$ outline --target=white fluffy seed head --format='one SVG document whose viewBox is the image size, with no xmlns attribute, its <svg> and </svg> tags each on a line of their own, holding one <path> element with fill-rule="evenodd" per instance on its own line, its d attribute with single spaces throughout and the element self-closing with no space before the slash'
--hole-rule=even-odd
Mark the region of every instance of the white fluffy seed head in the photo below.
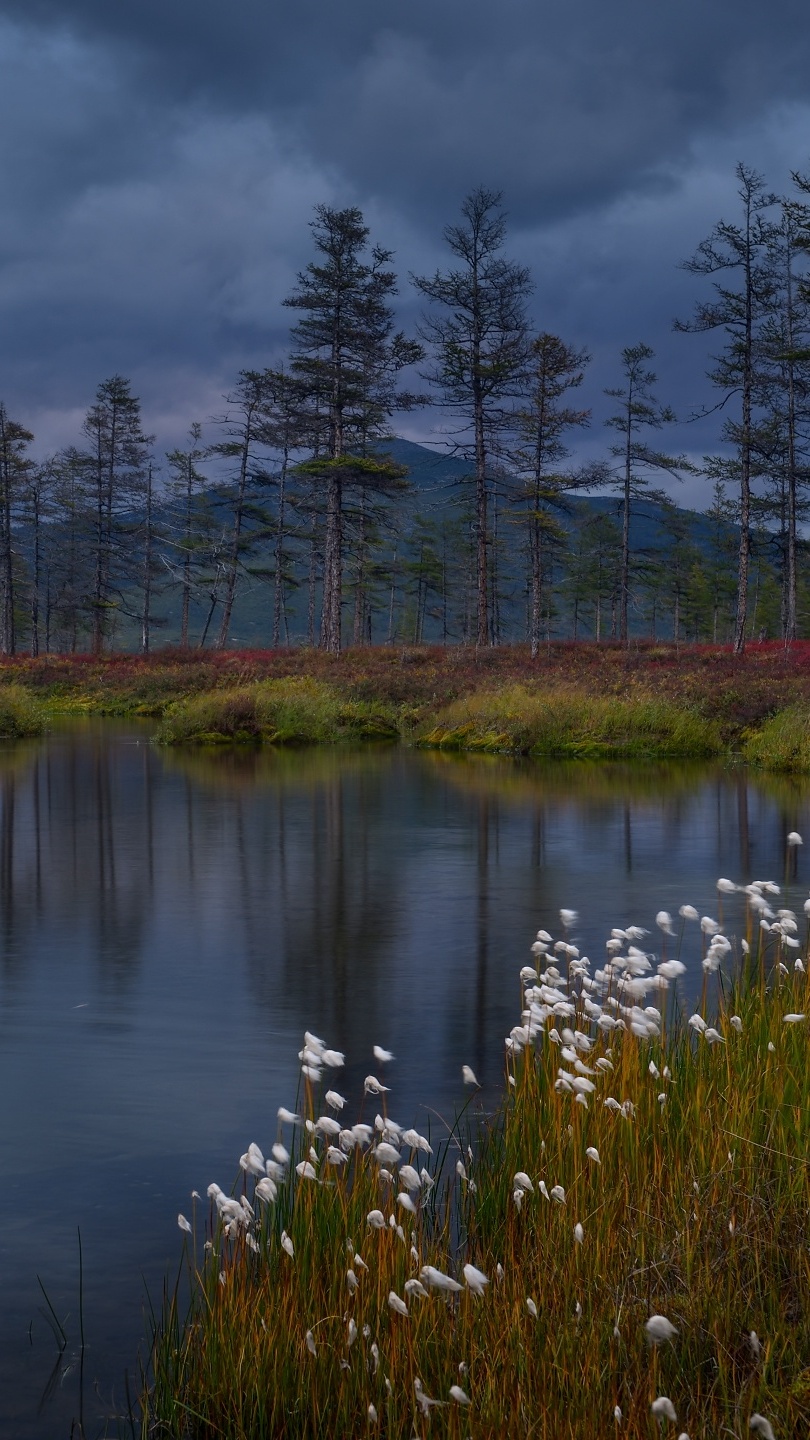
<svg viewBox="0 0 810 1440">
<path fill-rule="evenodd" d="M 774 1431 L 769 1421 L 762 1415 L 758 1413 L 753 1413 L 749 1420 L 749 1429 L 763 1437 L 763 1440 L 775 1440 Z"/>
<path fill-rule="evenodd" d="M 645 1331 L 650 1342 L 654 1344 L 659 1344 L 672 1339 L 678 1332 L 676 1327 L 663 1315 L 651 1315 L 645 1325 Z"/>
<path fill-rule="evenodd" d="M 660 1396 L 651 1404 L 651 1412 L 659 1419 L 665 1418 L 675 1423 L 677 1419 L 677 1415 L 671 1400 L 665 1396 Z"/>
</svg>

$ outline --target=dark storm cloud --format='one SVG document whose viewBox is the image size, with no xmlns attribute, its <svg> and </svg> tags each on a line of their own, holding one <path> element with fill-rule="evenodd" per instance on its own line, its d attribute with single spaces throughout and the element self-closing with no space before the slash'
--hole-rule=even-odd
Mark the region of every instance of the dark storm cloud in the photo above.
<svg viewBox="0 0 810 1440">
<path fill-rule="evenodd" d="M 4 0 L 0 14 L 107 43 L 127 67 L 141 94 L 152 93 L 162 104 L 192 99 L 223 113 L 270 112 L 289 127 L 320 163 L 336 167 L 359 188 L 432 210 L 440 193 L 450 186 L 460 193 L 481 179 L 508 189 L 514 213 L 559 210 L 605 196 L 666 160 L 678 160 L 699 130 L 744 121 L 774 98 L 806 97 L 810 42 L 806 5 L 793 0 L 763 6 L 760 0 L 691 0 L 653 5 L 647 0 L 546 0 L 416 0 L 395 5 L 388 0 L 298 0 L 285 6 L 262 0 L 143 0 Z"/>
<path fill-rule="evenodd" d="M 514 251 L 534 267 L 537 323 L 592 346 L 597 394 L 620 347 L 642 338 L 668 352 L 659 369 L 684 410 L 700 400 L 698 350 L 670 337 L 671 317 L 690 308 L 695 291 L 676 268 L 720 214 L 734 210 L 733 167 L 740 157 L 762 166 L 779 187 L 810 152 L 810 23 L 797 0 L 715 0 L 651 5 L 648 0 L 497 0 L 295 0 L 286 6 L 252 0 L 0 0 L 0 157 L 4 202 L 0 209 L 0 311 L 5 339 L 0 395 L 34 425 L 44 445 L 67 439 L 99 379 L 116 370 L 132 375 L 149 411 L 149 425 L 169 444 L 193 417 L 209 414 L 241 365 L 267 362 L 283 343 L 288 317 L 280 303 L 308 255 L 307 223 L 317 202 L 361 204 L 377 238 L 395 249 L 401 269 L 429 269 L 442 260 L 441 231 L 472 184 L 504 189 Z M 405 319 L 415 304 L 402 284 Z"/>
</svg>

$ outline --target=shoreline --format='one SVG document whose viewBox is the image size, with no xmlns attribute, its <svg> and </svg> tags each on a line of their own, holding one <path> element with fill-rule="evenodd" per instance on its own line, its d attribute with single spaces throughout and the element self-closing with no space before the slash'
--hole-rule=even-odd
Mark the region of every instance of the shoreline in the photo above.
<svg viewBox="0 0 810 1440">
<path fill-rule="evenodd" d="M 442 750 L 561 759 L 720 759 L 793 774 L 810 773 L 810 642 L 798 642 L 790 651 L 770 642 L 751 647 L 743 657 L 733 657 L 727 647 L 645 645 L 630 649 L 573 642 L 551 645 L 534 661 L 525 645 L 484 650 L 430 646 L 347 650 L 337 658 L 315 650 L 194 652 L 168 649 L 149 655 L 7 657 L 0 662 L 0 733 L 7 737 L 38 733 L 50 716 L 91 715 L 158 720 L 157 742 L 170 745 L 274 744 L 278 745 L 331 744 L 344 741 L 403 743 Z"/>
</svg>

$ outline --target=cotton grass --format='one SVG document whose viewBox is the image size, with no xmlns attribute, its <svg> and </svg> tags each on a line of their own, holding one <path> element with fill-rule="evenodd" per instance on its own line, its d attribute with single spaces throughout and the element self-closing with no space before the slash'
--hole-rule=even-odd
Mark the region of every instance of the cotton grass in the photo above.
<svg viewBox="0 0 810 1440">
<path fill-rule="evenodd" d="M 389 1106 L 374 1122 L 323 1126 L 326 1046 L 313 1035 L 305 1038 L 324 1080 L 303 1079 L 299 1105 L 279 1113 L 289 1132 L 267 1160 L 255 1140 L 246 1149 L 232 1195 L 214 1183 L 181 1230 L 190 1272 L 191 1308 L 181 1317 L 175 1295 L 157 1326 L 144 1396 L 141 1434 L 187 1439 L 358 1436 L 373 1426 L 387 1436 L 506 1436 L 572 1440 L 616 1432 L 633 1440 L 680 1433 L 791 1436 L 810 1433 L 810 1189 L 807 1118 L 810 1111 L 805 920 L 799 925 L 776 886 L 724 888 L 724 947 L 688 904 L 659 936 L 666 958 L 643 948 L 654 941 L 638 926 L 616 927 L 594 961 L 578 952 L 575 918 L 558 942 L 544 930 L 520 976 L 521 1011 L 504 1047 L 508 1080 L 500 1115 L 479 1131 L 423 1135 L 394 1121 L 396 1088 L 365 1084 L 366 1097 Z M 678 960 L 703 977 L 702 1001 L 693 1014 L 680 1003 Z M 459 1076 L 459 1106 L 470 1095 Z M 719 964 L 700 971 L 710 950 Z M 330 1146 L 346 1163 L 329 1164 Z"/>
</svg>

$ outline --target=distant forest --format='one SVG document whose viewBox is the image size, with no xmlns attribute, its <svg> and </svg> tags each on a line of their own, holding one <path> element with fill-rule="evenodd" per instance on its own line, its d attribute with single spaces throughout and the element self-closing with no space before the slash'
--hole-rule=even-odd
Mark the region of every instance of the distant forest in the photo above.
<svg viewBox="0 0 810 1440">
<path fill-rule="evenodd" d="M 313 255 L 285 303 L 292 313 L 288 356 L 277 368 L 241 371 L 216 418 L 190 424 L 186 445 L 161 456 L 128 380 L 118 374 L 100 384 L 75 444 L 37 464 L 31 456 L 32 433 L 0 404 L 0 649 L 4 653 L 149 648 L 160 642 L 196 646 L 317 644 L 336 654 L 345 644 L 530 642 L 533 654 L 551 638 L 732 642 L 738 653 L 752 636 L 795 638 L 810 633 L 810 568 L 804 535 L 810 479 L 810 177 L 794 175 L 795 195 L 773 196 L 757 173 L 740 165 L 737 217 L 720 221 L 683 266 L 696 277 L 696 309 L 674 327 L 685 332 L 717 332 L 707 409 L 718 416 L 718 452 L 702 462 L 712 504 L 700 515 L 682 510 L 660 489 L 662 477 L 695 473 L 694 465 L 666 448 L 666 430 L 675 417 L 659 392 L 650 347 L 630 344 L 617 357 L 604 459 L 584 466 L 571 462 L 576 435 L 591 419 L 576 399 L 590 356 L 557 335 L 533 332 L 528 320 L 531 272 L 510 259 L 500 194 L 473 190 L 446 231 L 447 265 L 432 275 L 410 277 L 425 306 L 416 335 L 395 330 L 393 254 L 374 244 L 360 210 L 317 207 L 311 229 Z M 428 405 L 440 412 L 447 445 L 443 454 L 396 438 L 396 416 Z"/>
</svg>

